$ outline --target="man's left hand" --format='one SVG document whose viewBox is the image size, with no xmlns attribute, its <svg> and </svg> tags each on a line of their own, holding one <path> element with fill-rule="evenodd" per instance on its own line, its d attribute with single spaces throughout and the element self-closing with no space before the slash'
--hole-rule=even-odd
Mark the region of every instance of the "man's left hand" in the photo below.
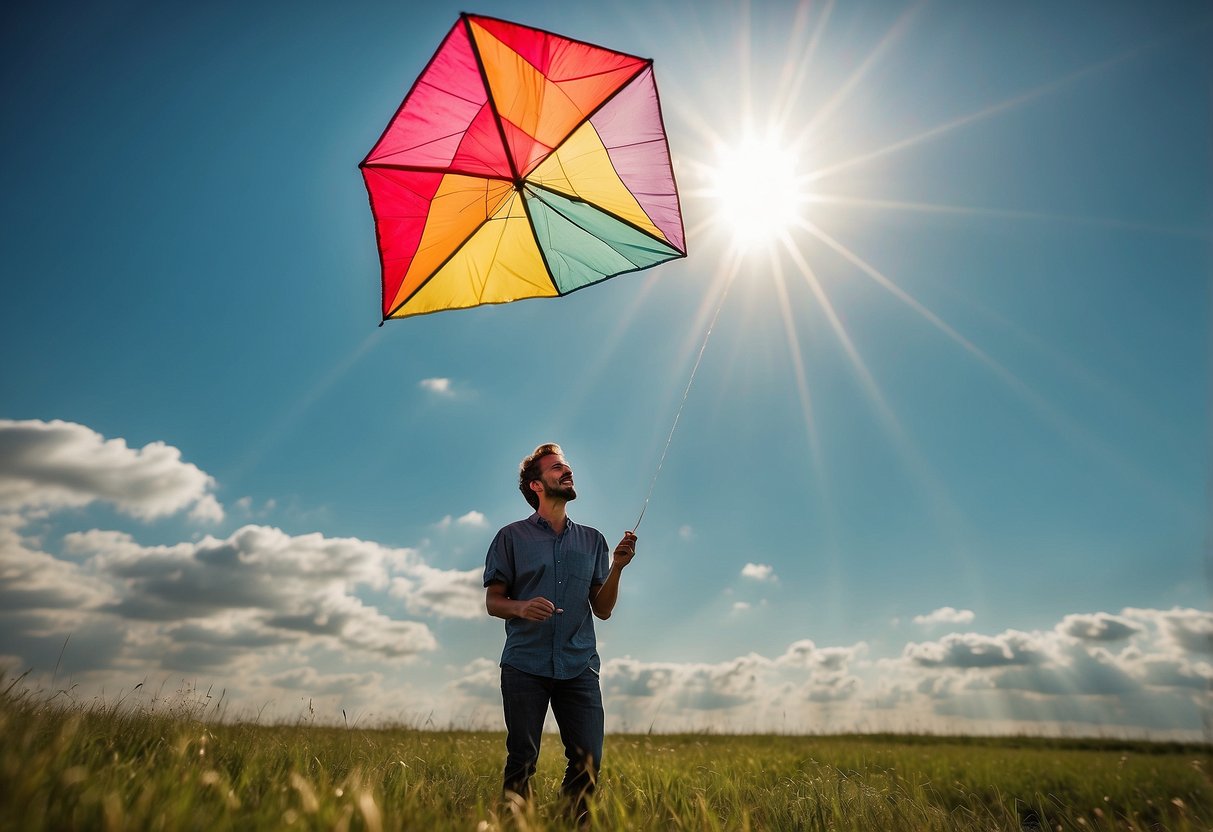
<svg viewBox="0 0 1213 832">
<path fill-rule="evenodd" d="M 624 534 L 622 539 L 613 551 L 613 564 L 620 569 L 627 566 L 631 561 L 635 554 L 635 550 L 637 538 L 633 532 L 629 531 Z"/>
</svg>

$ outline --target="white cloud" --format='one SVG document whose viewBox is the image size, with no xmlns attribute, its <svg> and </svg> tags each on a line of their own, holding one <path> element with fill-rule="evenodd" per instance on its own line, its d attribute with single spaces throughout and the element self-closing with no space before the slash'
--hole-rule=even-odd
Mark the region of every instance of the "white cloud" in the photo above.
<svg viewBox="0 0 1213 832">
<path fill-rule="evenodd" d="M 1094 614 L 1073 614 L 1065 616 L 1057 627 L 1058 632 L 1076 638 L 1097 642 L 1121 641 L 1141 632 L 1142 626 L 1126 618 L 1101 612 Z"/>
<path fill-rule="evenodd" d="M 1185 652 L 1192 653 L 1213 654 L 1213 612 L 1175 608 L 1161 615 L 1164 631 L 1171 642 Z"/>
<path fill-rule="evenodd" d="M 389 567 L 416 562 L 415 554 L 352 538 L 327 538 L 319 534 L 292 536 L 274 528 L 249 525 L 221 540 L 209 536 L 200 541 L 169 546 L 141 546 L 127 534 L 97 530 L 66 535 L 65 551 L 88 557 L 87 567 L 108 578 L 119 597 L 108 609 L 122 619 L 160 623 L 179 645 L 184 633 L 218 632 L 236 614 L 246 628 L 233 645 L 240 649 L 247 640 L 283 641 L 304 646 L 314 643 L 392 658 L 407 658 L 436 649 L 437 643 L 425 623 L 391 619 L 356 595 L 357 588 L 385 589 L 389 583 Z M 203 630 L 170 629 L 184 620 L 199 623 Z M 215 647 L 215 638 L 201 639 Z"/>
<path fill-rule="evenodd" d="M 966 625 L 971 623 L 975 617 L 975 613 L 971 610 L 958 610 L 949 606 L 945 606 L 925 615 L 917 615 L 912 619 L 915 624 L 927 626 L 939 624 L 959 624 Z"/>
<path fill-rule="evenodd" d="M 605 662 L 602 673 L 604 693 L 612 703 L 610 711 L 617 727 L 660 725 L 663 730 L 705 729 L 750 731 L 797 730 L 796 726 L 836 725 L 838 713 L 858 714 L 858 696 L 864 686 L 863 680 L 851 672 L 853 660 L 867 648 L 861 645 L 817 649 L 808 640 L 790 646 L 782 658 L 774 659 L 754 653 L 717 662 L 679 662 L 641 661 L 626 657 Z M 812 656 L 804 661 L 787 661 L 786 655 Z"/>
<path fill-rule="evenodd" d="M 914 664 L 927 667 L 982 668 L 1034 664 L 1044 658 L 1044 648 L 1038 636 L 1016 631 L 1008 631 L 1000 635 L 991 637 L 974 633 L 950 634 L 935 642 L 911 643 L 905 646 L 903 655 Z"/>
<path fill-rule="evenodd" d="M 625 697 L 664 701 L 672 708 L 700 711 L 712 711 L 740 706 L 756 701 L 765 689 L 758 676 L 771 663 L 763 657 L 754 654 L 717 663 L 643 662 L 628 658 L 613 659 L 604 664 L 603 675 L 604 693 Z"/>
<path fill-rule="evenodd" d="M 249 496 L 244 496 L 235 501 L 234 506 L 245 518 L 264 518 L 277 508 L 277 502 L 273 499 L 266 500 L 259 510 L 254 504 L 253 499 Z"/>
<path fill-rule="evenodd" d="M 475 510 L 471 510 L 466 513 L 456 518 L 449 514 L 444 516 L 441 520 L 433 525 L 438 529 L 443 531 L 450 529 L 452 525 L 458 525 L 467 528 L 483 528 L 487 526 L 487 517 L 482 513 Z"/>
<path fill-rule="evenodd" d="M 277 687 L 304 692 L 308 695 L 322 696 L 336 694 L 347 694 L 382 684 L 383 676 L 375 672 L 355 673 L 323 674 L 310 667 L 302 667 L 267 676 L 266 681 Z"/>
<path fill-rule="evenodd" d="M 86 573 L 75 563 L 63 560 L 33 548 L 34 542 L 23 538 L 20 533 L 23 521 L 18 515 L 0 515 L 0 611 L 33 610 L 80 610 L 95 609 L 113 600 L 115 596 L 106 583 Z"/>
<path fill-rule="evenodd" d="M 807 667 L 811 666 L 814 654 L 818 651 L 815 643 L 809 639 L 801 639 L 789 645 L 783 655 L 776 659 L 777 664 L 801 667 Z"/>
<path fill-rule="evenodd" d="M 746 563 L 743 567 L 740 573 L 742 577 L 758 581 L 774 582 L 778 580 L 774 572 L 773 566 L 765 564 L 750 563 Z"/>
<path fill-rule="evenodd" d="M 139 449 L 130 448 L 122 438 L 107 439 L 85 426 L 71 422 L 30 420 L 24 421 L 0 420 L 0 509 L 19 511 L 81 507 L 97 501 L 109 502 L 133 517 L 148 520 L 173 514 L 192 506 L 191 516 L 198 520 L 219 521 L 224 511 L 211 492 L 215 485 L 213 478 L 191 463 L 183 462 L 179 449 L 161 442 L 152 442 Z"/>
<path fill-rule="evenodd" d="M 471 510 L 457 518 L 455 522 L 459 525 L 467 527 L 482 528 L 487 525 L 487 518 L 480 511 Z"/>
<path fill-rule="evenodd" d="M 1074 732 L 1084 722 L 1099 733 L 1200 738 L 1204 721 L 1211 717 L 1206 693 L 1213 682 L 1213 666 L 1203 659 L 1202 627 L 1213 620 L 1211 612 L 1179 608 L 1171 610 L 1126 609 L 1117 615 L 1102 612 L 1066 615 L 1052 630 L 1025 632 L 1010 630 L 995 636 L 954 632 L 934 642 L 905 645 L 901 659 L 881 661 L 881 696 L 891 695 L 890 701 L 920 698 L 930 704 L 927 719 L 951 720 L 955 730 L 970 730 L 953 722 L 975 720 L 999 725 L 1001 731 Z"/>
<path fill-rule="evenodd" d="M 212 494 L 205 494 L 192 507 L 188 515 L 193 521 L 202 522 L 220 523 L 224 518 L 224 510 Z"/>
<path fill-rule="evenodd" d="M 390 594 L 405 601 L 407 609 L 416 614 L 429 614 L 445 618 L 479 619 L 485 616 L 483 577 L 483 568 L 479 567 L 464 571 L 439 569 L 423 564 L 416 564 L 409 568 L 407 575 L 392 578 Z"/>
<path fill-rule="evenodd" d="M 819 648 L 811 639 L 802 639 L 790 644 L 783 654 L 774 660 L 774 664 L 781 667 L 823 670 L 829 672 L 843 672 L 869 650 L 867 644 L 863 641 L 847 647 L 831 647 Z"/>
<path fill-rule="evenodd" d="M 455 693 L 470 700 L 498 704 L 500 700 L 500 670 L 497 662 L 486 658 L 477 658 L 460 670 L 459 675 L 447 686 Z"/>
<path fill-rule="evenodd" d="M 95 529 L 67 534 L 57 555 L 29 527 L 54 510 L 104 501 L 139 519 L 187 511 L 195 520 L 223 519 L 212 479 L 163 442 L 136 449 L 72 423 L 0 421 L 0 655 L 7 666 L 52 668 L 62 659 L 61 673 L 111 692 L 148 673 L 211 675 L 259 702 L 325 697 L 330 716 L 354 701 L 396 707 L 407 690 L 411 708 L 436 703 L 456 725 L 461 716 L 497 725 L 500 707 L 496 663 L 486 657 L 447 671 L 445 680 L 425 662 L 440 649 L 428 619 L 453 619 L 448 629 L 485 619 L 480 569 L 442 569 L 429 565 L 417 550 L 319 534 L 293 535 L 270 526 L 247 525 L 228 535 L 159 546 L 144 546 L 128 533 Z M 870 659 L 867 643 L 824 647 L 801 637 L 772 658 L 754 653 L 708 663 L 610 658 L 602 667 L 613 725 L 643 729 L 816 730 L 1069 731 L 1084 723 L 1100 734 L 1143 731 L 1200 738 L 1213 672 L 1213 612 L 1178 608 L 1066 614 L 1050 629 L 987 635 L 957 631 Z M 913 619 L 919 625 L 969 625 L 974 612 L 944 607 Z M 740 575 L 755 582 L 778 582 L 772 565 L 746 562 Z M 438 525 L 483 529 L 488 521 L 482 512 L 471 510 Z M 434 686 L 428 694 L 414 689 L 404 669 L 411 661 Z M 731 611 L 743 614 L 763 602 L 736 600 Z M 257 514 L 251 498 L 235 503 L 243 516 Z"/>
<path fill-rule="evenodd" d="M 451 379 L 447 378 L 436 377 L 434 378 L 427 378 L 420 381 L 419 386 L 423 389 L 438 396 L 450 397 L 454 396 L 454 392 Z"/>
</svg>

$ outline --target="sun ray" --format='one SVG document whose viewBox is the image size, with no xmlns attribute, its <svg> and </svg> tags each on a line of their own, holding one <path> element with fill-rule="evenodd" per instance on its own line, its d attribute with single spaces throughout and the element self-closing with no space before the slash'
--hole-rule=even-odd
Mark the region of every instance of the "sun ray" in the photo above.
<svg viewBox="0 0 1213 832">
<path fill-rule="evenodd" d="M 829 482 L 814 412 L 800 340 L 797 332 L 783 272 L 783 262 L 774 248 L 767 250 L 775 290 L 800 404 L 804 419 L 810 454 L 809 462 L 820 503 L 815 516 L 820 517 L 824 536 L 824 547 L 828 571 L 825 577 L 834 590 L 827 595 L 828 615 L 833 621 L 841 619 L 843 598 L 841 549 L 838 539 L 838 516 Z"/>
<path fill-rule="evenodd" d="M 804 220 L 802 227 L 912 309 L 988 369 L 1023 400 L 1025 404 L 1062 436 L 1079 444 L 1089 454 L 1128 479 L 1146 484 L 1160 504 L 1190 515 L 1194 509 L 1189 498 L 1164 490 L 1153 477 L 1141 470 L 1113 448 L 1102 442 L 1075 420 L 1060 410 L 1042 395 L 1003 365 L 958 332 L 937 315 L 873 266 L 812 223 Z"/>
<path fill-rule="evenodd" d="M 813 115 L 801 130 L 801 142 L 810 135 L 845 101 L 873 67 L 877 64 L 884 54 L 906 31 L 912 18 L 926 3 L 919 2 L 905 11 L 894 23 L 859 66 L 838 89 Z"/>
<path fill-rule="evenodd" d="M 853 367 L 857 373 L 866 392 L 873 401 L 882 417 L 898 436 L 905 436 L 900 422 L 896 418 L 862 358 L 859 354 L 843 324 L 813 271 L 790 237 L 786 234 L 781 236 L 781 240 L 788 255 L 799 270 L 820 306 Z"/>
<path fill-rule="evenodd" d="M 748 123 L 753 118 L 752 73 L 752 56 L 751 51 L 752 29 L 752 18 L 750 12 L 750 0 L 742 0 L 739 10 L 738 43 L 740 52 L 737 63 L 742 94 L 741 104 L 743 120 Z"/>
<path fill-rule="evenodd" d="M 853 197 L 815 192 L 807 198 L 810 203 L 820 204 L 865 207 L 926 213 L 947 214 L 1054 223 L 1068 223 L 1148 233 L 1205 239 L 1213 238 L 1213 231 L 1202 228 L 1182 228 L 1161 226 L 1103 217 L 1087 217 L 1055 213 L 919 202 Z"/>
<path fill-rule="evenodd" d="M 377 329 L 365 338 L 331 366 L 311 387 L 302 393 L 282 411 L 271 427 L 242 453 L 236 466 L 224 473 L 222 479 L 226 486 L 236 487 L 243 478 L 256 469 L 267 452 L 287 438 L 304 416 L 368 353 L 384 342 L 381 331 Z"/>
<path fill-rule="evenodd" d="M 841 243 L 829 235 L 812 222 L 806 220 L 801 222 L 799 226 L 827 245 L 916 312 L 940 331 L 1014 387 L 1019 388 L 1027 387 L 1021 380 L 948 324 L 898 285 Z"/>
<path fill-rule="evenodd" d="M 809 175 L 810 181 L 819 181 L 842 171 L 925 142 L 955 130 L 1022 106 L 1045 96 L 1062 90 L 1086 78 L 1125 62 L 1158 45 L 1159 41 L 1137 46 L 1120 54 L 1083 68 L 1061 78 L 1043 84 L 1005 100 L 969 114 L 963 115 L 885 146 L 815 170 Z M 815 116 L 814 123 L 820 119 Z"/>
<path fill-rule="evenodd" d="M 823 35 L 835 5 L 835 0 L 828 0 L 807 43 L 802 49 L 797 46 L 808 20 L 811 3 L 807 0 L 801 0 L 798 6 L 796 18 L 789 38 L 788 59 L 783 64 L 781 80 L 776 89 L 776 98 L 773 105 L 774 120 L 776 124 L 783 125 L 799 103 L 800 93 L 807 78 L 812 61 L 819 43 Z M 800 60 L 793 65 L 792 56 L 801 52 Z"/>
<path fill-rule="evenodd" d="M 781 260 L 773 249 L 768 252 L 773 280 L 794 374 L 800 406 L 805 419 L 806 433 L 819 487 L 823 494 L 828 494 L 827 483 L 822 467 L 823 459 L 803 357 L 803 353 L 792 315 L 792 309 L 785 282 Z"/>
<path fill-rule="evenodd" d="M 874 406 L 879 419 L 903 465 L 923 488 L 940 530 L 946 535 L 958 566 L 965 575 L 973 592 L 980 592 L 980 583 L 973 561 L 967 556 L 963 541 L 965 534 L 965 521 L 962 513 L 933 467 L 920 449 L 915 446 L 875 380 L 828 296 L 810 265 L 789 234 L 780 237 L 785 251 L 799 271 L 822 310 L 860 381 L 862 387 Z"/>
</svg>

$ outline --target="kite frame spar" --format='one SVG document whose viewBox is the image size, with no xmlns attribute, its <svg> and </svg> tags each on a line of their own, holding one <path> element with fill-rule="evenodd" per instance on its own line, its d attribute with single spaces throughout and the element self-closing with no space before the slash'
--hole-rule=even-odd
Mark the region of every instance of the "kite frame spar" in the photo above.
<svg viewBox="0 0 1213 832">
<path fill-rule="evenodd" d="M 615 277 L 687 256 L 681 208 L 652 61 L 541 29 L 486 16 L 463 13 L 422 70 L 360 167 L 373 213 L 381 266 L 381 325 L 392 317 L 407 317 L 449 309 L 510 302 L 531 297 L 560 297 Z M 542 147 L 550 146 L 505 117 L 493 83 L 473 23 L 487 33 L 486 26 L 531 36 L 545 48 L 582 50 L 587 60 L 615 60 L 613 68 L 603 64 L 597 75 L 618 75 L 614 88 L 584 112 L 578 107 L 579 117 L 548 150 L 520 164 L 506 129 L 506 125 Z M 486 183 L 486 201 L 493 182 L 501 193 L 509 191 L 498 206 L 466 233 L 422 280 L 406 292 L 398 289 L 389 300 L 388 247 L 384 231 L 385 219 L 377 208 L 373 175 L 388 171 L 473 177 Z M 463 47 L 457 39 L 465 37 L 479 75 L 491 117 L 509 171 L 456 170 L 457 152 L 442 165 L 399 164 L 376 157 L 399 155 L 399 151 L 379 152 L 417 91 L 446 52 Z M 655 129 L 655 136 L 644 141 L 651 144 L 659 137 L 662 169 L 660 180 L 668 179 L 668 192 L 655 199 L 650 193 L 637 198 L 631 182 L 625 180 L 611 151 L 622 146 L 599 144 L 624 193 L 635 202 L 635 210 L 649 227 L 582 197 L 567 177 L 570 193 L 531 179 L 552 158 L 564 170 L 559 151 L 588 124 L 600 142 L 594 118 L 634 84 L 651 85 L 651 101 L 641 96 L 638 107 L 651 106 L 647 122 L 640 120 L 632 129 Z M 531 259 L 544 270 L 542 291 L 448 306 L 403 311 L 464 249 L 488 223 L 501 219 L 525 219 L 526 229 L 539 257 Z M 544 229 L 548 235 L 547 245 L 541 242 L 533 209 L 540 207 L 565 225 L 611 249 L 617 259 L 629 262 L 626 268 L 577 266 L 558 277 L 550 258 L 554 255 L 581 255 L 575 248 L 568 252 L 552 241 L 552 225 Z M 583 82 L 585 78 L 552 78 L 547 74 L 550 69 L 528 62 L 529 68 L 560 92 L 560 83 Z M 605 233 L 611 229 L 627 228 L 630 239 Z M 433 215 L 428 202 L 421 235 Z M 473 129 L 474 119 L 459 129 L 461 137 Z M 409 259 L 410 264 L 421 244 L 420 233 Z M 591 227 L 590 219 L 605 218 L 597 229 Z M 648 88 L 635 87 L 634 94 L 648 95 Z M 649 217 L 651 209 L 662 213 L 660 220 Z M 517 50 L 514 55 L 519 61 L 528 59 Z M 587 270 L 593 279 L 583 279 L 582 272 Z M 489 282 L 487 277 L 481 287 L 481 296 Z M 570 286 L 570 274 L 578 281 Z M 554 62 L 553 51 L 545 56 Z M 649 201 L 647 209 L 639 200 Z"/>
</svg>

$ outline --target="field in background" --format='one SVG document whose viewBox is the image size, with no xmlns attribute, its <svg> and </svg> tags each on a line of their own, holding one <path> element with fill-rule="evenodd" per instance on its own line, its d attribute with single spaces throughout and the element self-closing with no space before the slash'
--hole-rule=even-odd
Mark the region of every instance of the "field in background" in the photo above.
<svg viewBox="0 0 1213 832">
<path fill-rule="evenodd" d="M 556 799 L 564 761 L 557 736 L 546 738 L 532 807 L 522 812 L 498 801 L 505 738 L 499 733 L 219 723 L 210 704 L 186 699 L 133 710 L 114 704 L 49 701 L 16 690 L 11 679 L 0 697 L 0 830 L 125 829 L 318 829 L 421 830 L 562 829 Z M 595 828 L 606 830 L 992 830 L 1207 830 L 1213 828 L 1213 771 L 1207 746 L 1099 740 L 1000 739 L 910 736 L 609 735 L 594 813 Z"/>
</svg>

